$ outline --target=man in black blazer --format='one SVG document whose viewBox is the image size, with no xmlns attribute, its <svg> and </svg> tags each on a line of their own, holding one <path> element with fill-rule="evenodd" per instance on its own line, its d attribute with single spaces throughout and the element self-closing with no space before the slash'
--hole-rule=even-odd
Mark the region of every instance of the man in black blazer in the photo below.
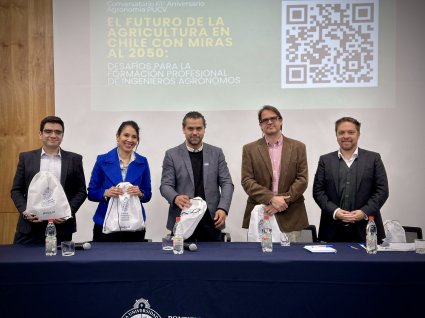
<svg viewBox="0 0 425 318">
<path fill-rule="evenodd" d="M 387 200 L 389 193 L 387 176 L 383 163 L 379 154 L 374 152 L 358 148 L 357 144 L 360 134 L 360 122 L 350 117 L 344 117 L 335 122 L 335 132 L 340 149 L 320 157 L 313 187 L 313 197 L 321 209 L 321 217 L 319 229 L 319 240 L 329 242 L 364 242 L 366 237 L 366 227 L 368 220 L 368 216 L 374 216 L 378 232 L 378 241 L 382 242 L 385 235 L 380 209 Z"/>
<path fill-rule="evenodd" d="M 39 244 L 44 242 L 45 238 L 45 229 L 48 221 L 40 221 L 35 217 L 27 214 L 26 210 L 28 189 L 32 179 L 40 171 L 48 171 L 54 174 L 60 181 L 69 203 L 73 217 L 67 220 L 61 219 L 55 219 L 54 222 L 56 226 L 58 242 L 72 239 L 72 233 L 76 231 L 76 223 L 75 214 L 86 198 L 87 194 L 81 155 L 63 150 L 59 147 L 63 139 L 64 129 L 64 123 L 59 117 L 53 116 L 48 116 L 41 121 L 39 135 L 43 145 L 42 148 L 26 152 L 20 153 L 19 160 L 11 191 L 11 196 L 18 211 L 20 213 L 15 234 L 14 243 L 21 244 Z"/>
</svg>

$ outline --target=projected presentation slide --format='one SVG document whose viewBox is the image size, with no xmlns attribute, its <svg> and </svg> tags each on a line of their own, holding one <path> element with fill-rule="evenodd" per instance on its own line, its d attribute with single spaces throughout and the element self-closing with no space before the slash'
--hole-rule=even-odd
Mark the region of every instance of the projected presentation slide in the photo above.
<svg viewBox="0 0 425 318">
<path fill-rule="evenodd" d="M 294 109 L 331 108 L 370 108 L 393 107 L 395 44 L 390 40 L 396 30 L 390 19 L 394 10 L 394 1 L 388 1 L 368 0 L 275 1 L 243 0 L 168 1 L 90 0 L 87 5 L 89 12 L 91 110 L 96 111 L 182 111 L 196 107 L 202 110 L 255 110 L 264 102 Z M 54 24 L 61 24 L 60 18 Z"/>
</svg>

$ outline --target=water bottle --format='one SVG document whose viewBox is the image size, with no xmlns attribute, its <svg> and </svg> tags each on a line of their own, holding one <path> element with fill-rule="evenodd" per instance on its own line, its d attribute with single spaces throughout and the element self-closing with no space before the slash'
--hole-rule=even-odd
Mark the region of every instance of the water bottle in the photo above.
<svg viewBox="0 0 425 318">
<path fill-rule="evenodd" d="M 53 224 L 53 219 L 49 219 L 48 222 L 46 229 L 45 250 L 46 256 L 53 256 L 57 254 L 57 247 L 56 228 L 54 222 Z"/>
<path fill-rule="evenodd" d="M 180 221 L 180 217 L 176 217 L 176 221 L 173 230 L 173 253 L 176 254 L 183 254 L 184 250 L 184 246 L 183 245 L 184 241 L 183 237 L 183 233 Z"/>
<path fill-rule="evenodd" d="M 264 215 L 263 222 L 263 224 L 261 236 L 261 241 L 262 251 L 265 252 L 272 252 L 273 248 L 272 241 L 272 230 L 271 225 L 269 219 L 269 215 Z"/>
<path fill-rule="evenodd" d="M 377 252 L 377 229 L 376 225 L 374 221 L 374 217 L 369 215 L 368 219 L 369 219 L 366 229 L 366 250 L 368 254 L 376 254 Z"/>
</svg>

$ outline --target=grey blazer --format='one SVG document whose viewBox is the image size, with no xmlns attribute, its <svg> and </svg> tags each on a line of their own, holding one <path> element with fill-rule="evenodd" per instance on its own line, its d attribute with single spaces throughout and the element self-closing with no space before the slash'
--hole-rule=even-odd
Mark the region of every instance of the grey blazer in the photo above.
<svg viewBox="0 0 425 318">
<path fill-rule="evenodd" d="M 76 231 L 76 223 L 75 214 L 87 197 L 86 187 L 81 155 L 61 149 L 61 184 L 68 199 L 73 217 L 66 221 L 64 224 L 56 225 L 58 230 L 64 234 L 70 234 Z M 26 209 L 28 188 L 33 178 L 40 170 L 41 148 L 36 150 L 20 153 L 19 160 L 11 191 L 11 196 L 17 209 L 20 214 L 17 226 L 17 231 L 23 233 L 28 233 L 31 231 L 32 223 L 24 219 L 22 214 Z"/>
<path fill-rule="evenodd" d="M 193 198 L 195 191 L 193 171 L 188 151 L 185 143 L 166 151 L 164 158 L 160 189 L 160 193 L 170 204 L 166 228 L 171 230 L 175 222 L 175 218 L 180 215 L 181 209 L 174 204 L 175 196 L 183 194 Z M 203 146 L 203 176 L 204 188 L 208 210 L 213 218 L 217 209 L 222 209 L 228 213 L 230 208 L 234 187 L 223 152 L 220 148 L 204 143 Z"/>
</svg>

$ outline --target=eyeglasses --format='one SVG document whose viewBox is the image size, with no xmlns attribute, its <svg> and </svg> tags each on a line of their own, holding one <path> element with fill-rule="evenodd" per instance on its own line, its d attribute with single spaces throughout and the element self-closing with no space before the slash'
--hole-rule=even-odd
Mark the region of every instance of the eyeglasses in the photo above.
<svg viewBox="0 0 425 318">
<path fill-rule="evenodd" d="M 264 118 L 259 121 L 261 123 L 259 124 L 267 123 L 269 122 L 274 123 L 279 119 L 281 118 L 278 116 L 273 116 L 275 117 Z"/>
<path fill-rule="evenodd" d="M 60 136 L 61 135 L 63 134 L 63 131 L 59 130 L 44 129 L 43 132 L 44 134 L 48 135 L 52 135 L 53 133 Z"/>
</svg>

